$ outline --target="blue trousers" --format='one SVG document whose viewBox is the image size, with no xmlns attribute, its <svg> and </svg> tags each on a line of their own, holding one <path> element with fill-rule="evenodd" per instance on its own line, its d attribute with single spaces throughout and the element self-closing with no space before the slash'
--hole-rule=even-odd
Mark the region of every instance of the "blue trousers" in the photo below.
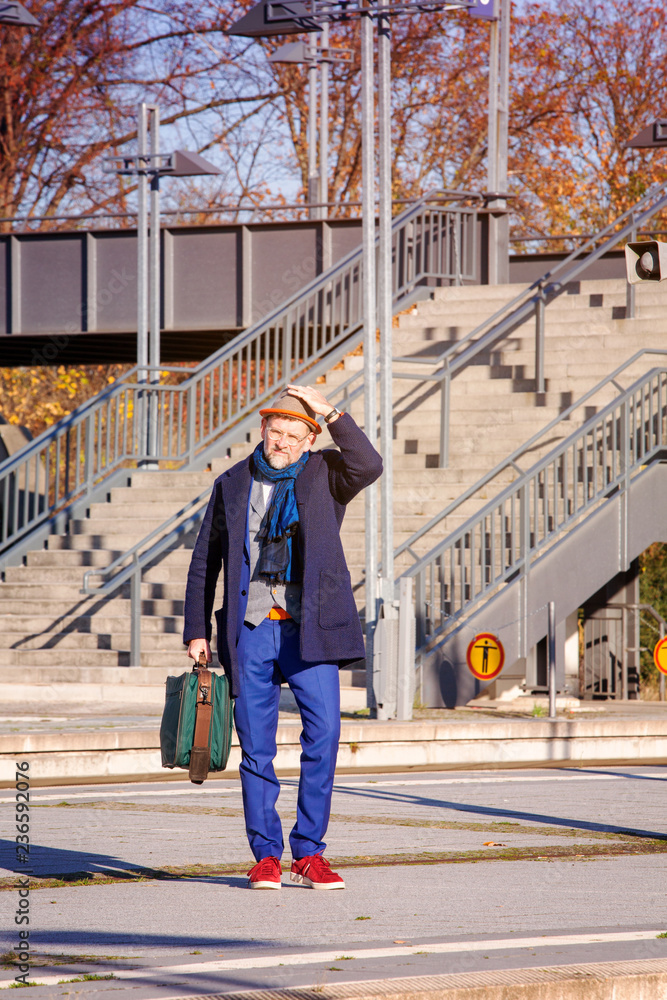
<svg viewBox="0 0 667 1000">
<path fill-rule="evenodd" d="M 234 709 L 234 720 L 242 752 L 240 769 L 247 836 L 256 861 L 268 856 L 282 857 L 284 845 L 281 824 L 276 805 L 280 789 L 273 764 L 277 750 L 276 739 L 281 681 L 285 679 L 294 695 L 302 721 L 300 771 L 296 821 L 289 838 L 293 858 L 298 859 L 323 852 L 326 846 L 323 840 L 329 820 L 334 774 L 340 734 L 340 695 L 338 665 L 330 663 L 314 664 L 301 661 L 299 650 L 299 630 L 294 620 L 265 620 L 255 627 L 244 624 L 238 645 L 240 688 Z"/>
</svg>

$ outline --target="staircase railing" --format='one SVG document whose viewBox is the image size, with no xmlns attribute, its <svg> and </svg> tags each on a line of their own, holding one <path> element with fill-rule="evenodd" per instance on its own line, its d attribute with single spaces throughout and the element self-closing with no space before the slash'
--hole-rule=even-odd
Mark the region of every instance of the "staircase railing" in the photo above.
<svg viewBox="0 0 667 1000">
<path fill-rule="evenodd" d="M 437 367 L 437 371 L 426 374 L 394 370 L 394 378 L 436 382 L 440 387 L 440 428 L 439 467 L 447 467 L 449 462 L 449 437 L 451 382 L 453 377 L 472 362 L 475 357 L 533 316 L 535 317 L 535 391 L 542 394 L 545 390 L 545 308 L 597 260 L 627 238 L 634 238 L 637 230 L 667 206 L 667 191 L 663 183 L 654 186 L 634 205 L 572 252 L 549 271 L 535 281 L 463 338 L 437 356 L 403 356 L 394 361 Z"/>
<path fill-rule="evenodd" d="M 20 450 L 0 466 L 0 553 L 71 504 L 93 497 L 119 471 L 144 463 L 170 462 L 186 468 L 212 444 L 291 380 L 296 380 L 362 330 L 362 250 L 357 249 L 194 369 L 187 370 L 180 385 L 158 385 L 137 381 L 137 368 Z M 437 204 L 438 192 L 432 192 L 393 220 L 393 293 L 396 306 L 407 301 L 418 286 L 432 279 L 456 282 L 476 280 L 477 210 L 469 207 Z M 163 366 L 160 371 L 184 372 Z"/>
<path fill-rule="evenodd" d="M 416 646 L 418 655 L 460 622 L 474 607 L 500 590 L 508 581 L 527 577 L 532 564 L 549 550 L 561 537 L 617 493 L 624 506 L 632 477 L 667 450 L 667 366 L 652 369 L 531 467 L 401 576 L 414 580 L 416 615 Z M 627 526 L 621 545 L 621 564 L 627 564 Z"/>
<path fill-rule="evenodd" d="M 561 426 L 598 395 L 612 388 L 619 394 L 625 391 L 617 381 L 620 376 L 643 359 L 651 357 L 656 358 L 667 357 L 667 349 L 646 348 L 637 352 L 565 409 L 468 488 L 403 542 L 397 546 L 394 552 L 395 560 L 406 551 L 417 562 L 421 557 L 414 552 L 415 545 L 422 539 L 455 513 L 465 503 L 486 488 L 503 473 L 512 471 L 520 475 L 526 471 L 519 463 L 538 449 L 541 443 L 544 449 L 549 442 L 553 431 Z"/>
</svg>

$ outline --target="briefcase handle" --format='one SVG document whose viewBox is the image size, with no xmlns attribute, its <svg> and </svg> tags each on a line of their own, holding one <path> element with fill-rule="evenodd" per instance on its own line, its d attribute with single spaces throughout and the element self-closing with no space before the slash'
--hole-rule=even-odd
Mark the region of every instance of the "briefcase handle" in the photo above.
<svg viewBox="0 0 667 1000">
<path fill-rule="evenodd" d="M 200 652 L 198 660 L 195 663 L 192 668 L 193 672 L 198 673 L 199 670 L 203 670 L 210 669 L 204 653 Z"/>
</svg>

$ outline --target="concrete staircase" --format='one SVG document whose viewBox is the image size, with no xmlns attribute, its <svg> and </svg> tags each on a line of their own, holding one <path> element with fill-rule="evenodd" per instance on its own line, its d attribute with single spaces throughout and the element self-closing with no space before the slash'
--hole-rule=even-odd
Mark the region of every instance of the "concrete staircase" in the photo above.
<svg viewBox="0 0 667 1000">
<path fill-rule="evenodd" d="M 7 569 L 0 590 L 0 691 L 12 702 L 18 699 L 16 680 L 27 667 L 31 674 L 31 698 L 42 705 L 78 701 L 82 692 L 94 711 L 118 700 L 134 711 L 159 710 L 164 676 L 187 668 L 181 638 L 184 587 L 193 535 L 145 572 L 142 587 L 142 667 L 129 670 L 129 587 L 107 600 L 80 594 L 84 571 L 90 567 L 104 566 L 159 525 L 212 482 L 228 466 L 248 453 L 259 438 L 255 433 L 204 472 L 135 472 L 129 488 L 112 489 L 106 502 L 91 504 L 86 517 L 70 522 L 68 534 L 51 536 L 45 548 L 28 553 L 24 566 Z M 539 398 L 533 389 L 534 323 L 519 328 L 452 381 L 450 468 L 437 469 L 440 393 L 430 382 L 394 380 L 395 427 L 395 545 L 403 541 L 572 402 L 641 348 L 667 348 L 667 288 L 657 284 L 637 288 L 637 319 L 624 320 L 625 283 L 621 281 L 579 282 L 546 309 L 546 392 Z M 397 318 L 394 334 L 395 355 L 438 354 L 518 293 L 517 286 L 435 289 L 434 297 Z M 343 527 L 343 539 L 360 608 L 363 604 L 364 504 L 361 496 L 351 503 Z M 508 469 L 413 547 L 418 554 L 427 552 L 435 542 L 457 527 L 517 474 Z M 521 463 L 525 469 L 594 411 L 589 408 L 562 425 Z M 363 357 L 352 355 L 326 375 L 322 389 L 328 394 L 363 363 Z M 350 673 L 342 679 L 350 691 L 348 708 L 364 705 L 363 676 Z M 624 386 L 661 359 L 646 358 L 620 379 Z M 615 395 L 614 387 L 591 402 L 599 407 Z M 363 401 L 353 403 L 351 413 L 363 424 Z M 396 562 L 399 573 L 413 562 L 407 552 Z M 400 363 L 396 369 L 416 371 L 416 366 Z"/>
<path fill-rule="evenodd" d="M 440 393 L 433 383 L 394 379 L 394 544 L 399 545 L 576 400 L 640 350 L 650 348 L 667 349 L 667 287 L 656 284 L 637 287 L 636 319 L 625 320 L 625 282 L 616 280 L 578 282 L 546 309 L 545 394 L 534 392 L 534 321 L 522 325 L 452 380 L 450 420 L 450 468 L 438 469 Z M 435 289 L 433 301 L 422 303 L 398 317 L 394 335 L 394 356 L 438 355 L 517 294 L 518 286 Z M 518 475 L 508 468 L 411 547 L 420 556 L 457 528 Z M 520 467 L 526 469 L 618 394 L 611 385 L 546 436 L 521 459 Z M 356 557 L 363 524 L 363 501 L 352 503 L 342 529 L 347 549 Z M 667 360 L 649 356 L 633 364 L 617 380 L 624 388 L 650 368 Z M 345 359 L 345 370 L 327 373 L 326 386 L 341 383 L 364 359 L 355 356 Z M 407 552 L 396 560 L 397 575 L 414 562 Z M 418 371 L 418 365 L 396 363 L 396 371 Z M 352 412 L 361 421 L 363 403 L 353 403 Z"/>
</svg>

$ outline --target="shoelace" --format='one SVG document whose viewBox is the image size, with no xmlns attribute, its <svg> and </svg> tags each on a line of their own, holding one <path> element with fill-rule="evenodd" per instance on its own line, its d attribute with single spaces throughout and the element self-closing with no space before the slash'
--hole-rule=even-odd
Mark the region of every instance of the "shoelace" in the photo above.
<svg viewBox="0 0 667 1000">
<path fill-rule="evenodd" d="M 315 855 L 308 865 L 303 869 L 303 874 L 306 874 L 310 868 L 314 868 L 316 870 L 320 867 L 330 871 L 330 864 L 327 859 L 320 855 Z"/>
<path fill-rule="evenodd" d="M 273 857 L 267 857 L 260 860 L 252 869 L 247 872 L 248 875 L 255 874 L 258 878 L 264 876 L 278 874 L 280 866 Z"/>
</svg>

